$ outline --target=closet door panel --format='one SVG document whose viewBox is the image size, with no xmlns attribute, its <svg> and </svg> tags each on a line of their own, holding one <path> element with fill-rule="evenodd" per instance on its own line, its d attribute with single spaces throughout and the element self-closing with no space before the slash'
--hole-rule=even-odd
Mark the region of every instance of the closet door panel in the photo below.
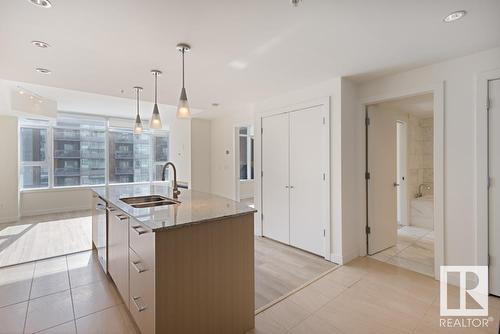
<svg viewBox="0 0 500 334">
<path fill-rule="evenodd" d="M 263 130 L 262 141 L 262 169 L 263 173 L 262 184 L 263 201 L 262 205 L 263 219 L 263 236 L 288 244 L 289 240 L 289 174 L 289 118 L 288 114 L 280 114 L 274 116 L 263 118 L 262 123 Z"/>
<path fill-rule="evenodd" d="M 324 106 L 318 106 L 290 113 L 290 241 L 291 245 L 319 255 L 324 255 L 324 216 L 326 201 L 323 195 L 324 180 L 323 176 L 325 163 L 324 159 L 329 159 L 325 154 L 325 137 L 327 125 L 323 124 Z"/>
</svg>

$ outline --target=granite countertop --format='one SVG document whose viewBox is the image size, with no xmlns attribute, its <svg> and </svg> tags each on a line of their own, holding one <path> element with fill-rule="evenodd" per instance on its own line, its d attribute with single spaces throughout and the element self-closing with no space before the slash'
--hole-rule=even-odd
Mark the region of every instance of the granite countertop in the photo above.
<svg viewBox="0 0 500 334">
<path fill-rule="evenodd" d="M 148 208 L 135 208 L 121 201 L 120 198 L 147 195 L 161 195 L 172 199 L 172 192 L 170 187 L 165 183 L 161 184 L 152 184 L 114 185 L 98 187 L 93 187 L 92 191 L 109 203 L 155 232 L 196 224 L 218 220 L 224 218 L 239 216 L 256 212 L 256 210 L 244 204 L 219 196 L 207 193 L 183 189 L 177 200 L 181 202 L 180 204 L 167 205 Z"/>
</svg>

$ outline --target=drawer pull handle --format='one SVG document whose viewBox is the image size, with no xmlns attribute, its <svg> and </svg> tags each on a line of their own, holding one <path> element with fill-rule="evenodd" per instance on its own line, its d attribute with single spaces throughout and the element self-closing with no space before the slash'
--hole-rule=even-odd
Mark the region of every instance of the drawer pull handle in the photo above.
<svg viewBox="0 0 500 334">
<path fill-rule="evenodd" d="M 131 263 L 135 270 L 139 273 L 141 273 L 146 271 L 148 270 L 141 267 L 143 266 L 138 266 L 142 263 L 139 261 L 131 261 Z"/>
<path fill-rule="evenodd" d="M 145 311 L 147 308 L 147 306 L 142 304 L 140 306 L 138 302 L 138 301 L 143 299 L 140 297 L 133 297 L 132 299 L 134 304 L 138 311 L 139 312 Z"/>
<path fill-rule="evenodd" d="M 147 233 L 148 231 L 143 228 L 142 227 L 142 226 L 137 225 L 139 226 L 132 226 L 132 230 L 133 228 L 135 232 L 139 235 L 141 235 Z"/>
<path fill-rule="evenodd" d="M 129 218 L 127 216 L 123 215 L 117 215 L 116 217 L 122 221 L 126 220 Z"/>
</svg>

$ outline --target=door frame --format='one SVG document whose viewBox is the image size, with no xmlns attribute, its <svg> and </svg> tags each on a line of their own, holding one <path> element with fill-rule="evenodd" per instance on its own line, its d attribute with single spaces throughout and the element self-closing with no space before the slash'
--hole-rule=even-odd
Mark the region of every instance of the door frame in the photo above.
<svg viewBox="0 0 500 334">
<path fill-rule="evenodd" d="M 409 225 L 408 224 L 408 203 L 404 204 L 402 203 L 408 198 L 407 185 L 408 163 L 408 149 L 407 151 L 408 143 L 408 124 L 406 121 L 398 120 L 395 125 L 401 124 L 404 129 L 404 144 L 406 144 L 406 147 L 404 147 L 404 156 L 402 160 L 405 161 L 404 164 L 405 169 L 404 172 L 404 181 L 397 179 L 396 182 L 399 182 L 399 187 L 397 190 L 398 197 L 397 200 L 401 203 L 400 213 L 401 217 L 400 223 L 405 226 Z M 399 164 L 400 157 L 399 154 L 399 149 L 396 155 L 397 163 Z M 399 137 L 397 137 L 396 141 L 399 141 Z M 400 191 L 404 188 L 404 192 Z M 395 174 L 398 175 L 398 170 Z M 397 146 L 401 143 L 397 143 Z M 396 130 L 397 134 L 399 132 Z M 403 182 L 405 183 L 403 187 Z"/>
<path fill-rule="evenodd" d="M 370 105 L 385 102 L 396 99 L 421 95 L 431 93 L 433 94 L 434 126 L 434 141 L 433 145 L 434 151 L 434 160 L 433 164 L 434 172 L 434 231 L 435 235 L 434 260 L 434 278 L 439 281 L 440 270 L 440 266 L 444 265 L 445 254 L 444 251 L 444 155 L 444 137 L 445 133 L 444 120 L 444 96 L 445 82 L 441 81 L 432 85 L 425 85 L 419 88 L 407 91 L 392 92 L 384 95 L 370 97 L 361 100 L 361 112 L 366 113 L 366 108 Z M 368 165 L 367 156 L 368 152 L 367 141 L 367 134 L 365 130 L 364 146 L 365 160 L 366 167 Z M 365 230 L 363 228 L 362 235 L 362 239 L 365 243 L 366 248 L 364 253 L 367 253 L 368 247 L 368 238 Z M 368 227 L 368 215 L 367 211 L 368 201 L 368 189 L 366 185 L 365 189 L 366 201 L 366 224 Z"/>
<path fill-rule="evenodd" d="M 324 97 L 292 105 L 274 109 L 256 114 L 255 138 L 254 145 L 259 145 L 260 153 L 257 160 L 257 155 L 254 156 L 255 164 L 256 165 L 255 172 L 256 191 L 255 204 L 258 204 L 260 212 L 258 220 L 260 231 L 256 231 L 258 236 L 263 236 L 263 222 L 262 218 L 264 214 L 262 211 L 263 205 L 263 185 L 262 168 L 263 138 L 262 121 L 265 118 L 280 114 L 288 113 L 305 109 L 321 106 L 325 109 L 325 114 L 326 132 L 324 138 L 325 142 L 324 149 L 325 158 L 324 160 L 325 180 L 323 188 L 321 190 L 324 200 L 324 220 L 323 224 L 325 232 L 324 245 L 324 253 L 323 255 L 326 260 L 331 261 L 331 240 L 332 236 L 331 209 L 330 179 L 331 169 L 330 165 L 331 157 L 331 142 L 330 138 L 331 134 L 330 111 L 330 97 Z"/>
<path fill-rule="evenodd" d="M 243 123 L 238 123 L 233 126 L 233 145 L 234 159 L 233 163 L 234 177 L 234 194 L 233 199 L 238 202 L 241 200 L 240 195 L 240 160 L 239 137 L 239 129 L 242 127 L 254 127 L 254 138 L 255 136 L 255 127 L 253 123 L 247 122 L 241 122 Z M 254 179 L 252 180 L 254 183 L 254 199 L 255 197 L 255 185 L 256 179 L 254 174 Z M 254 164 L 255 162 L 255 148 L 252 154 L 253 154 Z M 254 141 L 254 147 L 255 145 L 255 139 Z M 255 173 L 255 166 L 254 171 Z"/>
<path fill-rule="evenodd" d="M 500 68 L 479 73 L 475 76 L 476 86 L 475 113 L 475 199 L 476 233 L 476 264 L 479 265 L 489 266 L 489 191 L 488 187 L 489 169 L 488 167 L 489 163 L 489 139 L 488 130 L 489 126 L 488 113 L 488 87 L 489 81 L 500 79 Z"/>
</svg>

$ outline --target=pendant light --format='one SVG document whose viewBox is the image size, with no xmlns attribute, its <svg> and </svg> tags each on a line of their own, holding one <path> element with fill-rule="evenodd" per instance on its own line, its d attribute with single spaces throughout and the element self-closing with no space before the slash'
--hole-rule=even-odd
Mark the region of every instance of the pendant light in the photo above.
<svg viewBox="0 0 500 334">
<path fill-rule="evenodd" d="M 184 58 L 185 52 L 189 51 L 192 48 L 188 45 L 183 43 L 177 44 L 177 48 L 182 54 L 182 88 L 176 115 L 177 118 L 183 119 L 187 119 L 191 118 L 191 114 L 188 102 L 185 86 L 184 63 Z"/>
<path fill-rule="evenodd" d="M 154 106 L 152 116 L 150 122 L 150 128 L 153 129 L 161 129 L 162 127 L 159 110 L 157 103 L 157 80 L 158 76 L 162 74 L 162 72 L 158 70 L 151 70 L 151 72 L 154 76 Z"/>
<path fill-rule="evenodd" d="M 135 90 L 136 90 L 137 104 L 137 112 L 134 125 L 134 131 L 133 129 L 134 134 L 141 134 L 143 131 L 143 125 L 140 116 L 140 93 L 143 89 L 144 88 L 140 87 L 137 86 L 132 88 Z"/>
</svg>

